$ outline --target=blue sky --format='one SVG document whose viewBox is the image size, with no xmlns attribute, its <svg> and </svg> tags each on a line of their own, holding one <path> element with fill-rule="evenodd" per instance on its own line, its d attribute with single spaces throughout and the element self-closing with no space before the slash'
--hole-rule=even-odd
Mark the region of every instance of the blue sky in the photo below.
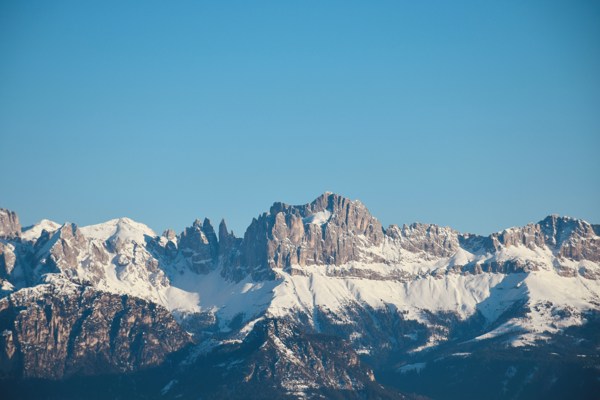
<svg viewBox="0 0 600 400">
<path fill-rule="evenodd" d="M 0 5 L 0 206 L 16 210 L 25 225 L 44 218 L 86 225 L 125 215 L 141 221 L 160 232 L 169 226 L 180 230 L 198 217 L 224 218 L 239 235 L 256 215 L 267 210 L 272 202 L 307 203 L 326 190 L 361 199 L 385 225 L 392 223 L 432 222 L 479 234 L 538 220 L 550 213 L 561 213 L 600 223 L 600 7 L 595 1 L 356 1 L 84 2 L 1 1 Z"/>
</svg>

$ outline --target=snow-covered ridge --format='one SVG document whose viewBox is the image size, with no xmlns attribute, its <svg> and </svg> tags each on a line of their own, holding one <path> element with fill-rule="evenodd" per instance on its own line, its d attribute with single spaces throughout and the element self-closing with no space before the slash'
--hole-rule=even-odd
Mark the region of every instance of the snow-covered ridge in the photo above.
<svg viewBox="0 0 600 400">
<path fill-rule="evenodd" d="M 111 240 L 120 240 L 125 242 L 134 241 L 140 244 L 145 243 L 146 237 L 153 238 L 158 236 L 153 230 L 146 225 L 127 218 L 119 218 L 117 219 L 113 219 L 103 223 L 81 227 L 79 229 L 86 238 L 92 239 L 96 239 L 104 241 Z"/>
<path fill-rule="evenodd" d="M 24 240 L 33 241 L 37 240 L 40 236 L 44 230 L 50 233 L 54 232 L 60 228 L 61 224 L 55 222 L 47 219 L 43 219 L 35 224 L 31 226 L 23 228 L 21 236 Z"/>
</svg>

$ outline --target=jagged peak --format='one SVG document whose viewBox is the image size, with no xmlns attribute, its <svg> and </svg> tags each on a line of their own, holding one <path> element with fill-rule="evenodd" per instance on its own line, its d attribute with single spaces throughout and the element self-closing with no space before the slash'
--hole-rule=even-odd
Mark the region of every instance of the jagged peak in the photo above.
<svg viewBox="0 0 600 400">
<path fill-rule="evenodd" d="M 303 217 L 308 217 L 312 214 L 327 211 L 334 213 L 349 205 L 351 205 L 359 209 L 363 209 L 369 212 L 366 206 L 359 200 L 353 200 L 347 197 L 328 191 L 320 195 L 309 203 L 297 205 L 292 205 L 282 202 L 274 202 L 268 213 L 263 215 L 274 215 L 280 212 L 298 212 Z"/>
<path fill-rule="evenodd" d="M 198 250 L 203 246 L 208 245 L 212 247 L 214 253 L 218 247 L 218 238 L 209 218 L 196 219 L 191 227 L 186 227 L 179 237 L 179 246 L 182 248 L 189 248 Z"/>
<path fill-rule="evenodd" d="M 224 218 L 220 220 L 218 232 L 219 236 L 219 241 L 227 237 L 235 237 L 234 232 L 228 230 L 225 219 Z"/>
<path fill-rule="evenodd" d="M 66 222 L 59 227 L 59 228 L 52 232 L 46 230 L 42 230 L 39 237 L 35 240 L 35 246 L 37 254 L 46 254 L 54 245 L 54 244 L 61 240 L 71 241 L 73 239 L 80 242 L 84 241 L 85 237 L 75 223 Z"/>
<path fill-rule="evenodd" d="M 17 213 L 13 211 L 4 208 L 0 208 L 0 237 L 9 237 L 7 238 L 19 237 L 21 234 L 21 227 Z"/>
<path fill-rule="evenodd" d="M 195 219 L 192 225 L 192 228 L 202 231 L 207 231 L 214 230 L 214 229 L 209 218 L 205 217 L 204 219 L 200 219 L 200 218 Z"/>
<path fill-rule="evenodd" d="M 562 216 L 555 214 L 551 214 L 536 224 L 540 226 L 541 230 L 544 234 L 546 241 L 556 246 L 560 246 L 574 236 L 591 238 L 597 236 L 597 232 L 591 224 L 584 220 L 566 216 Z"/>
<path fill-rule="evenodd" d="M 558 214 L 550 214 L 538 222 L 539 225 L 543 225 L 561 223 L 574 223 L 589 224 L 588 222 L 582 219 L 577 218 L 569 216 L 565 216 Z"/>
<path fill-rule="evenodd" d="M 211 223 L 210 219 L 205 217 L 203 221 L 202 227 L 204 230 L 211 229 L 209 230 L 214 230 L 214 229 Z"/>
<path fill-rule="evenodd" d="M 172 241 L 177 239 L 177 235 L 175 231 L 173 229 L 169 228 L 165 230 L 164 230 L 161 236 L 167 239 L 168 240 Z"/>
<path fill-rule="evenodd" d="M 79 240 L 86 237 L 80 228 L 74 223 L 69 222 L 65 222 L 60 228 L 53 233 L 49 233 L 52 235 L 58 235 L 59 238 L 66 239 L 75 238 Z"/>
<path fill-rule="evenodd" d="M 363 207 L 367 208 L 361 201 L 357 199 L 353 200 L 349 198 L 339 194 L 332 192 L 327 191 L 314 200 L 309 204 L 318 206 L 326 205 L 325 209 L 329 209 L 329 211 L 334 211 L 331 209 L 337 205 L 352 203 L 356 206 Z"/>
<path fill-rule="evenodd" d="M 498 236 L 510 233 L 519 232 L 525 229 L 535 229 L 535 227 L 540 227 L 546 231 L 550 228 L 554 229 L 555 228 L 559 230 L 569 227 L 574 228 L 578 226 L 583 227 L 589 227 L 591 230 L 592 225 L 583 219 L 557 214 L 551 214 L 536 222 L 530 222 L 524 225 L 507 227 L 492 233 L 488 236 Z"/>
<path fill-rule="evenodd" d="M 12 210 L 5 208 L 0 207 L 0 216 L 3 215 L 10 215 L 18 218 L 18 216 L 16 212 Z"/>
</svg>

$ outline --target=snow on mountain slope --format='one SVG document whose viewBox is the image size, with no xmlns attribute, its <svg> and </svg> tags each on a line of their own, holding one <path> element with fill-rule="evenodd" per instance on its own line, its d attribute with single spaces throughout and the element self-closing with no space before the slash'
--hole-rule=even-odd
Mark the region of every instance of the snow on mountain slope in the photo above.
<svg viewBox="0 0 600 400">
<path fill-rule="evenodd" d="M 248 278 L 238 282 L 227 281 L 218 270 L 208 274 L 201 274 L 189 268 L 185 259 L 178 258 L 170 259 L 162 253 L 161 241 L 152 230 L 145 225 L 126 218 L 122 218 L 95 225 L 78 228 L 73 225 L 65 225 L 55 232 L 39 250 L 38 270 L 43 271 L 45 265 L 56 264 L 60 274 L 77 281 L 90 283 L 98 289 L 114 293 L 131 295 L 157 303 L 178 315 L 203 312 L 216 313 L 224 328 L 237 314 L 246 314 L 248 319 L 265 310 L 269 302 L 274 281 L 257 283 Z M 57 275 L 54 270 L 47 275 Z"/>
<path fill-rule="evenodd" d="M 274 297 L 268 309 L 268 314 L 280 317 L 298 312 L 313 316 L 317 309 L 325 310 L 343 323 L 350 323 L 352 316 L 346 313 L 357 307 L 368 306 L 373 309 L 386 310 L 391 305 L 407 319 L 430 325 L 429 317 L 430 313 L 448 312 L 456 314 L 459 319 L 466 320 L 477 312 L 484 316 L 488 324 L 492 324 L 505 312 L 516 304 L 524 304 L 529 310 L 525 317 L 514 318 L 480 339 L 495 337 L 500 333 L 519 332 L 528 333 L 512 344 L 530 343 L 536 339 L 544 338 L 545 333 L 554 333 L 564 327 L 582 324 L 584 311 L 597 309 L 600 302 L 600 282 L 579 276 L 571 277 L 560 276 L 556 271 L 547 269 L 528 273 L 502 274 L 498 273 L 430 275 L 407 281 L 369 279 L 353 277 L 328 277 L 326 268 L 314 266 L 306 269 L 306 275 L 291 275 L 281 270 L 277 272 L 284 281 L 274 289 Z M 313 323 L 318 329 L 318 321 Z"/>
<path fill-rule="evenodd" d="M 504 335 L 508 337 L 507 342 L 513 346 L 533 345 L 536 340 L 548 339 L 550 334 L 554 334 L 567 327 L 585 324 L 585 311 L 597 309 L 600 304 L 600 282 L 596 280 L 590 280 L 580 276 L 568 277 L 561 276 L 555 272 L 542 270 L 527 274 L 515 285 L 508 288 L 501 298 L 508 308 L 519 301 L 525 301 L 526 311 L 525 315 L 513 318 L 494 329 L 475 338 L 479 340 L 489 339 Z M 489 306 L 485 303 L 481 311 L 487 312 Z"/>
<path fill-rule="evenodd" d="M 134 241 L 140 244 L 145 244 L 146 237 L 153 238 L 157 236 L 157 235 L 154 231 L 144 224 L 135 221 L 128 218 L 118 218 L 100 224 L 85 226 L 80 228 L 81 232 L 88 238 L 101 240 L 105 241 L 110 240 Z"/>
<path fill-rule="evenodd" d="M 268 310 L 272 316 L 282 316 L 294 311 L 303 311 L 311 316 L 316 308 L 326 309 L 343 318 L 346 309 L 355 305 L 367 305 L 375 309 L 382 309 L 392 305 L 411 319 L 428 322 L 422 311 L 454 311 L 463 319 L 473 314 L 478 304 L 489 297 L 491 288 L 501 282 L 504 276 L 500 274 L 464 275 L 452 274 L 439 278 L 430 276 L 408 281 L 389 279 L 372 279 L 356 277 L 328 277 L 326 268 L 319 266 L 304 267 L 307 275 L 292 275 L 282 270 L 278 272 L 284 281 L 274 289 L 275 296 Z"/>
<path fill-rule="evenodd" d="M 128 294 L 160 304 L 178 315 L 211 313 L 222 333 L 231 329 L 230 323 L 251 324 L 264 316 L 283 317 L 301 314 L 317 332 L 320 328 L 317 315 L 328 314 L 332 323 L 352 324 L 358 312 L 393 310 L 402 320 L 413 321 L 428 327 L 443 325 L 437 315 L 450 315 L 462 322 L 481 315 L 489 329 L 479 339 L 497 337 L 501 334 L 522 335 L 513 344 L 525 343 L 571 325 L 583 324 L 586 310 L 600 309 L 600 261 L 598 228 L 580 220 L 550 216 L 539 223 L 502 231 L 486 237 L 462 234 L 450 228 L 428 224 L 394 225 L 384 230 L 363 204 L 327 192 L 310 204 L 299 206 L 277 203 L 252 223 L 243 239 L 234 238 L 221 223 L 218 237 L 208 220 L 198 220 L 178 236 L 172 232 L 160 238 L 146 225 L 124 218 L 80 228 L 68 223 L 23 250 L 27 257 L 19 258 L 19 242 L 9 243 L 1 249 L 6 265 L 19 264 L 19 285 L 9 271 L 0 277 L 8 290 L 38 283 L 51 275 L 59 275 L 75 282 L 88 284 L 105 291 Z M 55 229 L 54 223 L 46 222 L 24 231 L 23 238 L 34 237 L 45 226 Z M 33 260 L 29 271 L 21 260 Z M 516 307 L 520 309 L 514 316 L 505 314 Z"/>
<path fill-rule="evenodd" d="M 148 226 L 123 218 L 101 224 L 80 228 L 72 224 L 65 224 L 50 235 L 39 239 L 34 248 L 33 263 L 31 272 L 21 273 L 34 282 L 45 282 L 50 275 L 59 275 L 79 283 L 85 283 L 101 290 L 121 294 L 127 294 L 145 299 L 162 305 L 170 310 L 181 309 L 187 312 L 198 312 L 198 294 L 186 292 L 170 285 L 166 271 L 161 267 L 159 258 L 147 245 L 147 241 L 152 241 L 156 235 Z"/>
<path fill-rule="evenodd" d="M 196 310 L 215 314 L 222 329 L 228 330 L 227 325 L 237 316 L 242 316 L 243 321 L 249 321 L 260 316 L 267 308 L 272 301 L 274 288 L 281 282 L 275 280 L 269 281 L 256 282 L 248 277 L 242 281 L 236 282 L 226 280 L 219 269 L 204 275 L 185 269 L 172 274 L 170 280 L 171 290 L 177 290 L 184 293 L 197 295 Z M 178 309 L 183 312 L 193 310 L 189 303 L 185 303 Z M 177 309 L 175 300 L 171 298 L 168 303 L 171 309 Z"/>
<path fill-rule="evenodd" d="M 44 230 L 51 233 L 57 231 L 61 226 L 61 224 L 55 222 L 47 219 L 43 219 L 36 224 L 22 229 L 21 238 L 28 241 L 34 241 L 38 239 Z"/>
</svg>

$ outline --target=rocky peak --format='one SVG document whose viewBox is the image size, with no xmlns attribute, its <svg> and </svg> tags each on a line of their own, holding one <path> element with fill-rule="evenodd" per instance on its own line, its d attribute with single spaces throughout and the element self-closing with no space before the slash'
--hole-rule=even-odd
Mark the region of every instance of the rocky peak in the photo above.
<svg viewBox="0 0 600 400">
<path fill-rule="evenodd" d="M 342 196 L 327 191 L 308 204 L 302 205 L 290 205 L 280 202 L 275 202 L 267 215 L 276 216 L 283 213 L 282 217 L 292 216 L 301 217 L 303 224 L 323 225 L 328 224 L 335 225 L 355 234 L 374 235 L 376 240 L 383 240 L 383 231 L 378 220 L 372 216 L 364 204 L 357 200 L 351 200 Z"/>
<path fill-rule="evenodd" d="M 158 241 L 158 245 L 163 247 L 165 253 L 169 259 L 174 259 L 177 255 L 178 238 L 176 232 L 172 229 L 166 229 L 162 234 L 160 239 Z"/>
<path fill-rule="evenodd" d="M 522 227 L 513 227 L 490 235 L 487 239 L 487 251 L 499 251 L 502 247 L 523 246 L 532 249 L 540 247 L 547 247 L 559 256 L 576 260 L 600 261 L 600 238 L 592 225 L 583 220 L 555 215 L 551 215 L 536 224 L 529 224 Z"/>
<path fill-rule="evenodd" d="M 580 260 L 584 259 L 592 261 L 600 261 L 600 238 L 592 225 L 585 221 L 568 217 L 563 217 L 556 215 L 550 215 L 538 223 L 547 245 L 553 248 L 560 256 L 576 260 Z"/>
<path fill-rule="evenodd" d="M 180 247 L 191 249 L 197 251 L 203 251 L 204 247 L 207 246 L 215 245 L 217 241 L 215 232 L 209 220 L 206 217 L 203 223 L 200 219 L 196 219 L 193 223 L 192 226 L 187 228 L 181 233 L 179 243 L 180 241 Z"/>
<path fill-rule="evenodd" d="M 222 272 L 223 276 L 235 281 L 242 279 L 246 275 L 246 271 L 240 266 L 240 246 L 243 239 L 235 237 L 233 231 L 229 232 L 224 219 L 222 219 L 219 225 L 219 256 L 220 262 L 224 267 Z"/>
<path fill-rule="evenodd" d="M 235 246 L 241 239 L 236 238 L 233 231 L 228 231 L 225 220 L 223 218 L 219 225 L 219 233 L 218 238 L 220 254 L 225 254 L 231 251 Z"/>
<path fill-rule="evenodd" d="M 35 270 L 35 280 L 39 280 L 44 273 L 61 272 L 70 277 L 76 276 L 79 263 L 80 254 L 86 252 L 87 248 L 86 238 L 81 231 L 75 224 L 70 223 L 66 223 L 54 233 L 43 234 L 39 241 L 38 252 L 37 256 L 39 261 L 39 265 Z"/>
<path fill-rule="evenodd" d="M 176 241 L 177 237 L 176 232 L 172 229 L 166 229 L 162 234 L 162 236 L 166 238 L 169 241 Z"/>
<path fill-rule="evenodd" d="M 21 227 L 18 216 L 15 212 L 2 208 L 0 208 L 0 238 L 13 238 L 20 237 L 21 233 Z"/>
<path fill-rule="evenodd" d="M 224 219 L 222 219 L 219 225 L 219 242 L 220 242 L 227 239 L 229 235 L 229 233 L 227 229 L 226 223 Z"/>
<path fill-rule="evenodd" d="M 360 201 L 354 201 L 333 193 L 325 193 L 309 204 L 301 205 L 290 205 L 280 202 L 275 202 L 268 212 L 253 220 L 244 237 L 241 248 L 242 254 L 242 263 L 251 268 L 285 268 L 294 265 L 301 266 L 315 264 L 342 264 L 349 261 L 361 260 L 364 248 L 381 245 L 384 238 L 383 230 L 378 220 L 371 215 L 366 207 Z"/>
<path fill-rule="evenodd" d="M 189 260 L 193 269 L 201 273 L 205 273 L 215 268 L 218 262 L 219 250 L 219 243 L 215 232 L 208 218 L 205 218 L 203 222 L 198 219 L 195 220 L 192 226 L 185 229 L 180 236 L 179 241 L 179 248 Z"/>
<path fill-rule="evenodd" d="M 541 229 L 547 244 L 557 247 L 561 247 L 562 244 L 574 237 L 585 239 L 588 238 L 590 239 L 597 235 L 592 226 L 588 223 L 582 220 L 568 217 L 564 217 L 554 214 L 545 218 L 537 224 Z"/>
<path fill-rule="evenodd" d="M 213 227 L 209 219 L 205 218 L 202 225 L 202 230 L 208 238 L 209 242 L 214 243 L 218 243 L 217 236 Z"/>
</svg>

